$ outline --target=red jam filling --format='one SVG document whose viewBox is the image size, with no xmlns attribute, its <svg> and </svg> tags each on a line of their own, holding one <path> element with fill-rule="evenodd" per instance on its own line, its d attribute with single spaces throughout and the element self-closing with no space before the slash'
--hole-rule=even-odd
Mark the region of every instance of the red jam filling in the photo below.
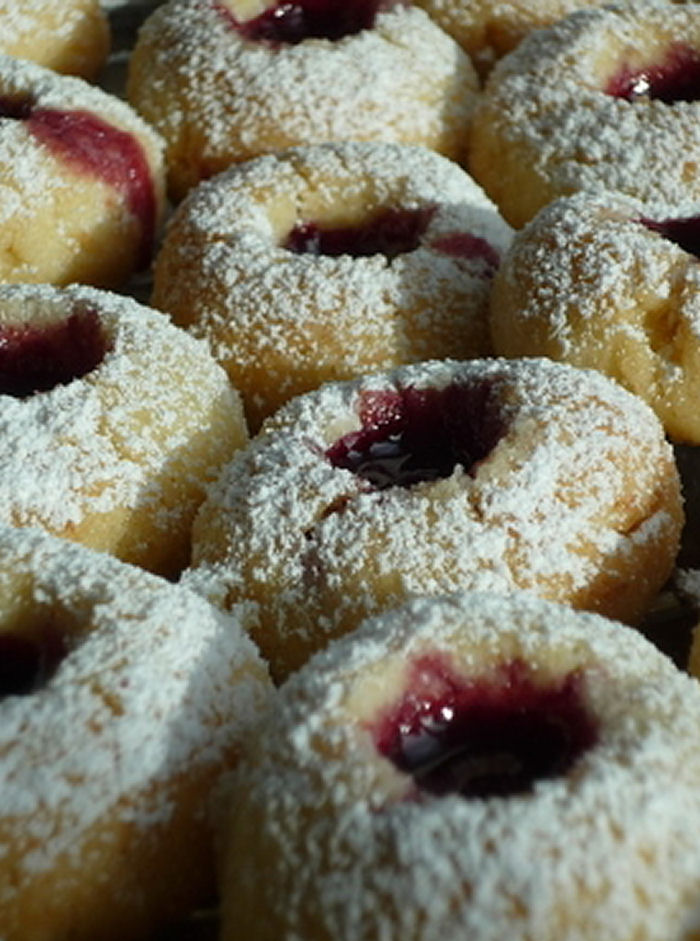
<svg viewBox="0 0 700 941">
<path fill-rule="evenodd" d="M 440 237 L 433 242 L 432 246 L 435 250 L 452 257 L 478 260 L 482 262 L 488 274 L 493 274 L 500 265 L 500 254 L 487 240 L 469 233 L 455 233 L 450 235 Z"/>
<path fill-rule="evenodd" d="M 64 320 L 41 327 L 30 325 L 0 325 L 0 394 L 23 398 L 38 392 L 44 392 L 83 376 L 90 372 L 102 362 L 107 349 L 107 344 L 97 313 L 91 309 L 74 313 Z"/>
<path fill-rule="evenodd" d="M 353 226 L 326 228 L 314 222 L 301 223 L 293 228 L 282 246 L 293 253 L 332 256 L 349 255 L 353 257 L 363 257 L 381 254 L 390 259 L 417 248 L 434 212 L 434 207 L 414 210 L 385 209 L 363 224 Z"/>
<path fill-rule="evenodd" d="M 0 699 L 9 696 L 29 695 L 39 690 L 49 681 L 68 652 L 65 638 L 51 625 L 47 625 L 36 637 L 27 637 L 14 633 L 0 633 Z"/>
<path fill-rule="evenodd" d="M 503 797 L 530 792 L 538 781 L 563 776 L 598 739 L 597 723 L 583 702 L 581 673 L 572 672 L 544 686 L 537 682 L 524 662 L 517 660 L 501 665 L 492 676 L 473 678 L 456 675 L 444 654 L 426 655 L 411 664 L 407 692 L 370 728 L 377 750 L 400 770 L 412 776 L 419 794 L 440 795 L 455 794 L 468 798 Z"/>
<path fill-rule="evenodd" d="M 680 101 L 697 101 L 700 97 L 700 55 L 695 49 L 676 43 L 670 50 L 665 60 L 660 63 L 638 68 L 631 68 L 625 65 L 610 80 L 605 90 L 607 94 L 630 101 L 641 97 L 658 100 L 669 104 Z"/>
<path fill-rule="evenodd" d="M 140 222 L 141 234 L 137 263 L 141 267 L 145 267 L 150 259 L 156 224 L 156 197 L 149 165 L 142 147 L 133 135 L 110 124 L 95 115 L 85 111 L 67 111 L 35 108 L 27 98 L 0 98 L 0 117 L 24 121 L 32 135 L 56 157 L 78 172 L 99 179 L 117 191 L 125 201 L 130 212 Z"/>
<path fill-rule="evenodd" d="M 453 383 L 440 390 L 408 387 L 398 392 L 365 392 L 360 401 L 361 429 L 339 438 L 325 453 L 333 466 L 347 469 L 369 481 L 377 490 L 397 485 L 407 487 L 419 482 L 449 477 L 458 464 L 469 473 L 486 458 L 507 430 L 492 386 L 486 382 L 469 385 Z"/>
<path fill-rule="evenodd" d="M 270 44 L 274 46 L 285 45 L 295 45 L 307 39 L 317 38 L 335 41 L 373 27 L 377 14 L 396 5 L 399 0 L 346 0 L 342 3 L 332 0 L 294 0 L 290 2 L 280 0 L 256 17 L 246 21 L 237 20 L 229 8 L 218 0 L 214 0 L 214 8 L 246 41 Z"/>
<path fill-rule="evenodd" d="M 694 256 L 700 258 L 700 216 L 690 217 L 657 221 L 644 217 L 639 220 L 642 225 L 678 245 L 681 249 Z"/>
</svg>

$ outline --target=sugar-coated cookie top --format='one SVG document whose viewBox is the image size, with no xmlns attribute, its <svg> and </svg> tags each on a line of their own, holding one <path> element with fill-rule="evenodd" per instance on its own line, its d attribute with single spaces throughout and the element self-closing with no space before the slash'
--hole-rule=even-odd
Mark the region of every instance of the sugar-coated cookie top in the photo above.
<svg viewBox="0 0 700 941">
<path fill-rule="evenodd" d="M 427 121 L 420 100 L 412 116 L 405 113 L 406 103 L 402 95 L 391 95 L 398 62 L 410 70 L 411 61 L 432 61 L 436 76 L 447 80 L 463 55 L 454 42 L 430 22 L 424 11 L 400 5 L 378 13 L 373 27 L 347 36 L 337 41 L 315 39 L 271 51 L 270 46 L 242 40 L 215 2 L 196 0 L 172 0 L 155 11 L 140 30 L 139 45 L 153 43 L 156 71 L 167 77 L 172 66 L 183 75 L 184 102 L 172 101 L 166 121 L 174 124 L 182 119 L 181 109 L 196 107 L 212 141 L 228 139 L 227 121 L 232 115 L 244 114 L 248 123 L 237 130 L 242 142 L 273 114 L 290 109 L 294 123 L 289 131 L 302 140 L 308 135 L 310 121 L 323 123 L 332 139 L 350 138 L 349 129 L 364 129 L 364 136 L 376 134 L 383 124 Z M 231 85 L 232 98 L 222 101 L 221 83 Z"/>
<path fill-rule="evenodd" d="M 127 146 L 127 134 L 131 139 L 135 157 L 140 151 L 143 167 L 138 170 L 151 177 L 146 181 L 120 180 L 118 184 L 128 198 L 135 184 L 153 189 L 150 229 L 155 227 L 162 208 L 163 192 L 163 144 L 159 136 L 126 102 L 79 78 L 61 75 L 33 63 L 0 54 L 0 223 L 26 215 L 32 218 L 43 200 L 50 199 L 53 187 L 64 187 L 69 184 L 56 179 L 55 161 L 46 158 L 52 154 L 51 148 L 42 146 L 24 118 L 33 112 L 55 112 L 59 117 L 73 114 L 89 115 L 123 133 L 123 145 Z M 96 128 L 95 143 L 84 155 L 77 154 L 69 165 L 76 167 L 91 165 L 91 176 L 114 182 L 115 161 L 106 162 L 100 171 L 98 164 L 100 151 L 108 155 L 111 144 L 103 138 L 101 146 L 97 146 L 100 131 Z M 64 157 L 70 146 L 69 128 L 64 136 L 62 153 Z"/>
<path fill-rule="evenodd" d="M 198 408 L 209 408 L 210 402 L 229 399 L 232 409 L 241 407 L 222 370 L 215 363 L 204 345 L 174 326 L 164 315 L 145 307 L 129 297 L 81 286 L 59 289 L 42 285 L 5 285 L 0 287 L 0 322 L 13 336 L 18 327 L 17 356 L 22 357 L 22 326 L 31 325 L 40 335 L 42 325 L 66 323 L 75 314 L 79 333 L 83 322 L 88 330 L 81 343 L 99 342 L 96 365 L 77 377 L 31 395 L 2 394 L 0 421 L 0 517 L 21 521 L 42 519 L 54 530 L 80 521 L 87 512 L 106 512 L 117 506 L 137 506 L 152 500 L 157 511 L 159 493 L 149 491 L 148 482 L 161 472 L 164 460 L 186 446 L 195 432 L 201 431 L 201 416 L 192 418 Z"/>
<path fill-rule="evenodd" d="M 700 16 L 697 6 L 659 3 L 655 1 L 621 2 L 604 7 L 580 10 L 548 28 L 529 34 L 516 50 L 497 64 L 487 83 L 484 103 L 492 128 L 504 140 L 527 147 L 534 156 L 534 172 L 551 176 L 558 194 L 585 188 L 619 190 L 648 200 L 662 196 L 670 203 L 680 203 L 699 192 L 691 162 L 700 145 L 698 82 L 685 79 L 680 99 L 653 93 L 656 80 L 668 81 L 676 68 L 681 76 L 693 75 L 700 57 Z M 641 73 L 639 85 L 635 85 L 637 71 Z"/>
<path fill-rule="evenodd" d="M 110 31 L 107 18 L 98 0 L 0 0 L 0 52 L 27 58 L 63 73 L 80 75 L 90 78 L 95 75 L 106 59 L 110 43 Z"/>
<path fill-rule="evenodd" d="M 15 852 L 26 841 L 21 865 L 30 873 L 53 866 L 60 851 L 70 852 L 77 836 L 109 813 L 119 822 L 147 826 L 170 816 L 173 810 L 168 789 L 154 787 L 146 799 L 143 789 L 162 784 L 191 767 L 215 765 L 225 750 L 240 742 L 266 700 L 270 684 L 257 652 L 242 628 L 255 615 L 243 608 L 230 616 L 221 615 L 183 589 L 107 556 L 29 529 L 15 529 L 0 527 L 0 641 L 6 666 L 13 661 L 11 641 L 29 637 L 41 644 L 64 645 L 64 655 L 52 674 L 36 691 L 23 695 L 4 695 L 0 707 L 0 763 L 3 785 L 0 850 L 7 839 Z M 21 834 L 12 829 L 13 817 L 22 820 Z"/>
<path fill-rule="evenodd" d="M 329 321 L 338 341 L 328 345 L 327 360 L 336 366 L 330 375 L 362 373 L 368 361 L 438 357 L 440 350 L 464 350 L 463 356 L 488 353 L 485 309 L 493 271 L 510 240 L 511 232 L 483 191 L 459 166 L 429 149 L 409 144 L 346 142 L 291 149 L 244 163 L 200 185 L 181 205 L 172 218 L 155 271 L 154 303 L 212 341 L 212 350 L 219 361 L 246 362 L 249 348 L 268 351 L 271 363 L 324 335 Z M 395 255 L 377 251 L 298 253 L 288 248 L 289 236 L 305 225 L 333 228 L 370 226 L 385 211 L 395 231 L 412 233 Z M 188 301 L 178 273 L 186 272 L 187 283 L 198 283 L 196 310 Z M 277 388 L 300 381 L 280 370 Z"/>
<path fill-rule="evenodd" d="M 679 511 L 677 473 L 660 423 L 648 406 L 602 375 L 541 359 L 495 360 L 432 361 L 345 383 L 332 383 L 288 403 L 264 423 L 258 437 L 225 468 L 200 509 L 193 532 L 193 568 L 186 577 L 219 603 L 238 597 L 258 597 L 268 606 L 271 629 L 286 642 L 319 642 L 319 635 L 356 626 L 358 614 L 379 611 L 411 594 L 430 594 L 460 588 L 505 591 L 521 588 L 560 599 L 586 598 L 578 606 L 592 605 L 602 566 L 618 580 L 616 594 L 632 591 L 638 602 L 650 592 L 648 573 L 622 576 L 609 561 L 624 565 L 649 544 L 674 552 Z M 470 461 L 453 455 L 436 475 L 412 477 L 407 485 L 378 485 L 352 469 L 353 435 L 364 437 L 372 466 L 372 428 L 390 428 L 393 414 L 410 416 L 415 403 L 420 424 L 437 439 L 464 431 L 478 446 Z M 428 389 L 425 413 L 420 402 Z"/>
<path fill-rule="evenodd" d="M 224 931 L 264 910 L 274 930 L 315 939 L 337 936 L 352 941 L 386 938 L 437 939 L 463 937 L 486 941 L 533 938 L 638 937 L 658 941 L 677 936 L 695 905 L 700 878 L 692 821 L 700 820 L 699 775 L 700 688 L 637 633 L 616 623 L 523 596 L 461 595 L 415 601 L 369 622 L 313 659 L 283 686 L 270 719 L 242 775 L 240 818 L 233 814 L 233 854 L 251 816 L 258 832 L 254 862 L 224 879 Z M 567 773 L 537 781 L 529 792 L 489 797 L 416 794 L 414 779 L 381 754 L 376 729 L 404 703 L 406 716 L 421 708 L 410 696 L 441 697 L 440 678 L 427 676 L 432 662 L 442 662 L 452 679 L 488 694 L 501 669 L 515 662 L 525 666 L 537 688 L 552 688 L 568 676 L 595 726 L 595 735 Z"/>
<path fill-rule="evenodd" d="M 225 468 L 210 492 L 202 513 L 215 531 L 230 532 L 224 543 L 236 546 L 236 533 L 245 533 L 253 551 L 269 550 L 269 565 L 290 565 L 285 591 L 303 592 L 303 552 L 292 549 L 311 532 L 350 559 L 364 552 L 367 529 L 385 528 L 384 552 L 373 560 L 379 572 L 390 571 L 398 556 L 414 558 L 411 577 L 419 577 L 422 592 L 440 591 L 445 577 L 458 571 L 473 579 L 480 558 L 493 560 L 479 576 L 494 585 L 511 585 L 516 572 L 528 582 L 535 571 L 548 578 L 564 573 L 578 585 L 590 574 L 588 554 L 561 550 L 590 542 L 598 547 L 620 538 L 606 520 L 623 492 L 627 460 L 639 470 L 637 500 L 671 454 L 660 424 L 646 404 L 597 372 L 575 369 L 542 359 L 431 362 L 405 367 L 387 375 L 364 377 L 353 382 L 327 384 L 316 392 L 295 398 L 266 421 L 259 436 Z M 454 382 L 488 386 L 493 391 L 492 409 L 498 412 L 506 432 L 492 453 L 493 458 L 472 474 L 457 466 L 448 480 L 378 491 L 348 470 L 335 467 L 324 453 L 336 440 L 359 429 L 363 396 L 409 388 L 440 390 Z M 663 511 L 627 538 L 643 541 L 662 519 Z M 522 541 L 515 557 L 508 552 L 513 530 Z M 218 574 L 234 583 L 241 577 L 234 568 Z M 200 519 L 199 530 L 205 545 L 208 536 Z"/>
<path fill-rule="evenodd" d="M 168 142 L 168 160 L 171 184 L 178 199 L 195 183 L 235 162 L 290 146 L 329 140 L 404 140 L 425 143 L 457 159 L 464 157 L 469 120 L 478 94 L 478 80 L 468 55 L 419 8 L 401 4 L 381 5 L 371 26 L 335 39 L 316 37 L 292 44 L 249 40 L 237 29 L 229 5 L 215 0 L 172 0 L 155 10 L 143 26 L 131 59 L 127 87 L 129 101 L 160 130 Z"/>
<path fill-rule="evenodd" d="M 635 294 L 641 293 L 669 301 L 679 280 L 696 280 L 696 251 L 700 246 L 700 201 L 687 200 L 677 205 L 665 201 L 645 202 L 617 193 L 599 191 L 594 193 L 583 192 L 558 199 L 543 209 L 516 236 L 510 252 L 511 259 L 498 277 L 516 289 L 516 278 L 525 271 L 533 276 L 527 304 L 518 307 L 518 316 L 523 318 L 538 317 L 543 307 L 551 324 L 552 339 L 566 353 L 571 343 L 572 323 L 568 316 L 573 309 L 584 319 L 617 317 L 626 331 L 633 330 L 634 320 L 625 313 L 633 306 Z M 690 295 L 685 303 L 678 299 L 677 309 L 694 336 L 700 340 L 700 307 Z M 668 368 L 671 373 L 674 364 L 669 359 Z"/>
</svg>

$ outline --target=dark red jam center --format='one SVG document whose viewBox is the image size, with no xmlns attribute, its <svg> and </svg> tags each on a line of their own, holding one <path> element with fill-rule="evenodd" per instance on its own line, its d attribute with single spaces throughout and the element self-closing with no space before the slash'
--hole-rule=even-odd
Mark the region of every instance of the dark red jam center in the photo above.
<svg viewBox="0 0 700 941">
<path fill-rule="evenodd" d="M 609 82 L 606 88 L 608 94 L 631 101 L 640 97 L 659 100 L 668 104 L 679 101 L 697 101 L 700 97 L 700 54 L 692 48 L 678 44 L 673 46 L 663 62 L 639 68 L 624 66 Z"/>
<path fill-rule="evenodd" d="M 297 253 L 330 256 L 349 255 L 353 257 L 362 257 L 380 254 L 390 259 L 417 248 L 434 212 L 434 206 L 416 210 L 384 209 L 362 224 L 352 226 L 326 228 L 314 222 L 308 222 L 297 225 L 290 233 L 282 246 L 288 250 Z"/>
<path fill-rule="evenodd" d="M 378 490 L 397 485 L 407 487 L 419 482 L 449 477 L 458 464 L 468 473 L 489 454 L 507 430 L 492 386 L 486 382 L 469 385 L 454 383 L 440 390 L 408 387 L 399 392 L 368 392 L 363 394 L 360 405 L 361 429 L 339 438 L 325 453 L 334 466 L 345 468 L 366 479 Z"/>
<path fill-rule="evenodd" d="M 447 236 L 443 236 L 433 241 L 432 246 L 435 250 L 453 257 L 478 260 L 482 262 L 487 272 L 491 274 L 497 269 L 500 263 L 500 254 L 487 240 L 469 233 L 456 233 Z"/>
<path fill-rule="evenodd" d="M 41 327 L 30 325 L 12 325 L 0 326 L 0 394 L 23 398 L 70 382 L 87 374 L 102 362 L 107 346 L 98 316 L 94 310 L 85 310 L 71 315 L 64 320 Z"/>
<path fill-rule="evenodd" d="M 0 633 L 0 698 L 15 695 L 28 695 L 37 691 L 49 681 L 68 652 L 65 638 L 50 625 L 46 625 L 34 638 L 14 633 Z"/>
<path fill-rule="evenodd" d="M 144 268 L 151 256 L 156 222 L 156 199 L 151 172 L 144 152 L 140 144 L 133 135 L 110 124 L 93 114 L 83 111 L 67 111 L 35 108 L 27 98 L 0 98 L 0 117 L 25 121 L 34 137 L 57 157 L 77 171 L 101 180 L 121 194 L 132 215 L 140 222 L 141 236 L 137 264 Z"/>
<path fill-rule="evenodd" d="M 32 104 L 31 100 L 23 96 L 16 97 L 6 96 L 0 96 L 0 118 L 5 118 L 15 120 L 26 120 L 31 113 L 32 108 Z"/>
<path fill-rule="evenodd" d="M 658 233 L 676 244 L 686 252 L 700 259 L 700 216 L 658 221 L 642 217 L 639 221 L 647 228 Z"/>
<path fill-rule="evenodd" d="M 563 776 L 597 740 L 597 723 L 583 702 L 581 674 L 574 671 L 547 685 L 539 685 L 524 662 L 518 660 L 502 665 L 494 675 L 472 679 L 456 675 L 443 654 L 423 657 L 412 664 L 407 690 L 402 699 L 385 714 L 371 730 L 378 751 L 402 771 L 412 775 L 419 793 L 434 795 L 457 794 L 471 799 L 529 793 L 537 781 Z"/>
<path fill-rule="evenodd" d="M 236 19 L 231 11 L 219 0 L 214 0 L 214 7 L 246 41 L 267 43 L 273 45 L 295 45 L 307 39 L 318 38 L 335 41 L 373 27 L 377 13 L 396 5 L 397 0 L 346 0 L 342 3 L 332 0 L 295 0 L 289 3 L 281 0 L 256 17 L 243 22 Z"/>
</svg>

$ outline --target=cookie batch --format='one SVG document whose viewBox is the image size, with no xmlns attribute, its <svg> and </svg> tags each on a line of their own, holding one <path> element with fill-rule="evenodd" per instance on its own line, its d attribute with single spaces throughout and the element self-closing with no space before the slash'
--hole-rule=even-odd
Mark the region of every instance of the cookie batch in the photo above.
<svg viewBox="0 0 700 941">
<path fill-rule="evenodd" d="M 700 6 L 666 0 L 524 3 L 375 0 L 172 0 L 0 3 L 0 940 L 5 941 L 547 941 L 700 941 L 700 630 L 700 561 L 687 520 L 700 437 L 700 319 L 696 290 L 700 237 Z"/>
</svg>

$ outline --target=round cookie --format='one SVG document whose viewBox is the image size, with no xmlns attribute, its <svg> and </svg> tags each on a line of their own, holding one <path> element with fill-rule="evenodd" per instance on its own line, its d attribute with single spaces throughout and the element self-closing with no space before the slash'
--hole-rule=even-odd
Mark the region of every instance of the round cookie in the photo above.
<svg viewBox="0 0 700 941">
<path fill-rule="evenodd" d="M 61 73 L 78 75 L 88 79 L 95 79 L 106 60 L 110 45 L 110 32 L 107 18 L 97 0 L 0 0 L 0 53 L 30 60 Z"/>
<path fill-rule="evenodd" d="M 700 687 L 631 628 L 536 598 L 471 594 L 419 600 L 370 621 L 317 656 L 285 684 L 239 773 L 222 878 L 222 941 L 254 936 L 259 941 L 304 937 L 305 941 L 437 941 L 460 938 L 476 941 L 599 941 L 666 941 L 682 937 L 696 917 L 700 883 L 695 824 L 700 822 Z"/>
<path fill-rule="evenodd" d="M 684 206 L 651 206 L 610 193 L 580 193 L 554 201 L 518 232 L 495 278 L 491 298 L 491 329 L 495 353 L 511 357 L 542 356 L 604 371 L 651 405 L 674 441 L 700 445 L 700 346 L 697 326 L 700 321 L 700 202 Z"/>
<path fill-rule="evenodd" d="M 600 5 L 604 0 L 507 0 L 420 0 L 415 0 L 445 32 L 452 36 L 468 54 L 481 76 L 485 77 L 498 59 L 513 50 L 526 35 L 533 30 L 550 25 L 575 10 L 590 6 Z"/>
<path fill-rule="evenodd" d="M 126 297 L 78 286 L 62 289 L 41 285 L 3 285 L 0 294 L 0 520 L 18 526 L 37 526 L 163 574 L 176 575 L 188 559 L 191 523 L 207 483 L 247 438 L 240 400 L 204 346 L 171 324 L 165 316 Z"/>
<path fill-rule="evenodd" d="M 535 359 L 523 360 L 435 361 L 345 383 L 330 384 L 291 401 L 265 422 L 259 435 L 225 467 L 197 514 L 193 530 L 192 568 L 182 576 L 222 607 L 244 598 L 259 602 L 262 616 L 255 637 L 278 679 L 301 664 L 331 637 L 354 629 L 364 617 L 397 605 L 408 596 L 475 588 L 505 592 L 520 589 L 633 622 L 640 618 L 670 573 L 676 555 L 682 519 L 678 474 L 660 423 L 645 404 L 599 373 Z"/>
<path fill-rule="evenodd" d="M 478 186 L 455 164 L 426 148 L 404 144 L 346 142 L 293 149 L 244 163 L 199 186 L 178 208 L 170 222 L 155 266 L 152 305 L 168 312 L 177 324 L 206 339 L 243 398 L 251 430 L 289 398 L 331 380 L 344 379 L 414 361 L 451 356 L 465 358 L 489 355 L 488 300 L 493 275 L 512 233 Z"/>
<path fill-rule="evenodd" d="M 122 286 L 133 272 L 149 264 L 164 205 L 163 142 L 127 104 L 78 78 L 60 75 L 34 64 L 0 54 L 0 282 L 64 283 L 81 282 L 103 287 Z"/>
<path fill-rule="evenodd" d="M 391 0 L 348 0 L 341 11 L 329 0 L 300 0 L 290 3 L 237 0 L 171 0 L 155 11 L 142 27 L 130 61 L 127 94 L 134 107 L 165 137 L 170 195 L 177 201 L 195 184 L 235 163 L 288 147 L 337 140 L 385 140 L 424 144 L 458 161 L 465 158 L 468 125 L 478 89 L 478 78 L 466 53 L 419 9 Z"/>
<path fill-rule="evenodd" d="M 183 589 L 108 556 L 30 529 L 13 529 L 0 524 L 0 779 L 3 788 L 0 815 L 0 921 L 5 941 L 116 941 L 153 936 L 157 927 L 185 917 L 194 906 L 208 904 L 214 895 L 214 823 L 208 812 L 212 794 L 223 773 L 234 767 L 271 693 L 270 679 L 247 633 L 254 612 L 241 608 L 226 617 Z"/>
<path fill-rule="evenodd" d="M 648 201 L 680 205 L 700 198 L 700 179 L 696 156 L 700 148 L 700 10 L 697 4 L 682 5 L 636 1 L 577 11 L 550 27 L 531 34 L 492 71 L 475 112 L 470 137 L 469 169 L 513 226 L 520 227 L 552 199 L 581 190 L 611 189 Z"/>
</svg>

